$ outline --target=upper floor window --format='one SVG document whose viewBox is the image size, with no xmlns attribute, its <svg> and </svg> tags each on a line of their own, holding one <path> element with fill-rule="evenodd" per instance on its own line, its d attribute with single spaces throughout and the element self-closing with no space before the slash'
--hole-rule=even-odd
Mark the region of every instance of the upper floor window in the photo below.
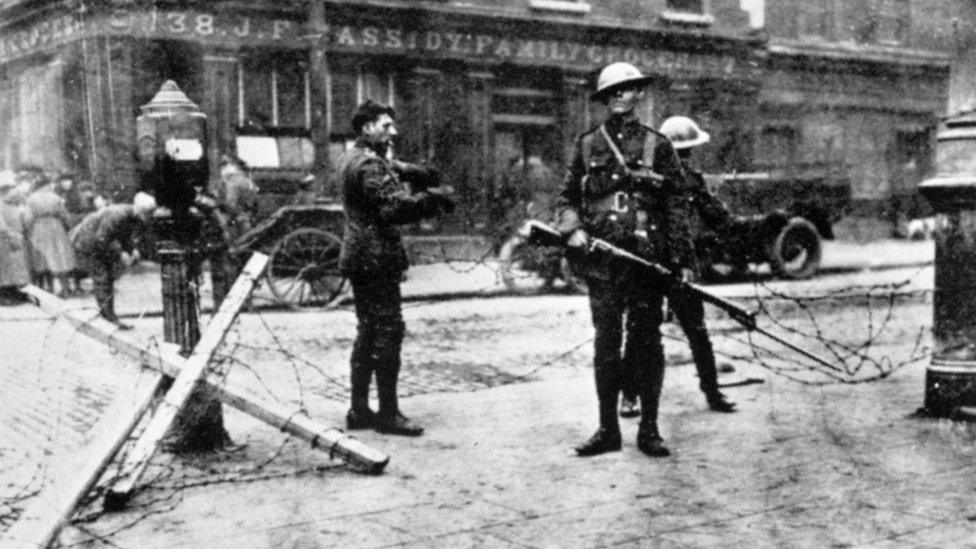
<svg viewBox="0 0 976 549">
<path fill-rule="evenodd" d="M 705 9 L 704 0 L 667 0 L 667 9 L 670 11 L 682 13 L 703 14 L 705 13 Z"/>
<path fill-rule="evenodd" d="M 239 105 L 238 122 L 240 126 L 251 128 L 275 128 L 279 127 L 310 128 L 311 124 L 310 86 L 308 73 L 302 56 L 283 52 L 276 52 L 272 55 L 254 54 L 244 56 L 238 73 L 239 95 Z"/>
<path fill-rule="evenodd" d="M 667 0 L 665 11 L 660 14 L 660 18 L 667 23 L 686 25 L 706 26 L 711 25 L 714 21 L 713 16 L 708 13 L 708 0 Z"/>
<path fill-rule="evenodd" d="M 877 22 L 876 29 L 876 40 L 881 43 L 900 44 L 907 42 L 911 16 L 911 7 L 910 0 L 880 0 L 876 15 Z"/>
<path fill-rule="evenodd" d="M 858 29 L 857 38 L 860 42 L 896 45 L 908 43 L 911 23 L 911 7 L 910 0 L 875 0 L 871 10 Z"/>
<path fill-rule="evenodd" d="M 833 0 L 806 0 L 801 2 L 799 8 L 798 33 L 800 37 L 811 37 L 826 38 L 830 37 L 832 29 L 833 13 Z"/>
<path fill-rule="evenodd" d="M 589 3 L 585 0 L 529 0 L 529 7 L 534 10 L 572 13 L 583 14 L 589 13 L 591 8 Z"/>
</svg>

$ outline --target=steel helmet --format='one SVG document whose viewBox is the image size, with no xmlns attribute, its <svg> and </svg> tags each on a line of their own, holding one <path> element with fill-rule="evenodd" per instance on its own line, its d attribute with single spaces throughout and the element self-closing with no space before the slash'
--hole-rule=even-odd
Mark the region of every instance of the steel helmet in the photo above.
<svg viewBox="0 0 976 549">
<path fill-rule="evenodd" d="M 695 147 L 710 142 L 710 135 L 699 127 L 691 118 L 683 116 L 673 116 L 666 119 L 662 124 L 659 131 L 669 139 L 675 149 L 683 149 Z"/>
<path fill-rule="evenodd" d="M 628 84 L 638 87 L 642 86 L 652 79 L 652 77 L 645 76 L 632 64 L 624 62 L 615 62 L 603 68 L 598 76 L 597 89 L 591 96 L 592 100 L 601 100 L 605 97 L 607 93 L 615 89 Z"/>
</svg>

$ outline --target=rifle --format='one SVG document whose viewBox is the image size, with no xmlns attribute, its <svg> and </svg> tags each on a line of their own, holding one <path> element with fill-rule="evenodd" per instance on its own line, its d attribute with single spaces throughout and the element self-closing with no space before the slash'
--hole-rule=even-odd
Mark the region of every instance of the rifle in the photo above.
<svg viewBox="0 0 976 549">
<path fill-rule="evenodd" d="M 834 370 L 835 366 L 823 359 L 758 326 L 756 320 L 757 312 L 749 310 L 729 300 L 711 293 L 701 286 L 685 280 L 660 264 L 646 259 L 599 238 L 589 238 L 588 253 L 596 251 L 607 253 L 639 265 L 652 276 L 681 291 L 685 292 L 721 309 L 748 331 L 760 334 L 816 362 Z M 530 220 L 520 229 L 520 234 L 526 238 L 528 242 L 540 245 L 567 248 L 566 239 L 555 229 L 539 221 Z"/>
</svg>

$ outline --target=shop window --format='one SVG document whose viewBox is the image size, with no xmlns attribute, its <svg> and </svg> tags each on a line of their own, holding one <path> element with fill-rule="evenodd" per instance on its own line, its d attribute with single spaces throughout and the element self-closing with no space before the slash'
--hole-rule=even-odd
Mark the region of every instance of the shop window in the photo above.
<svg viewBox="0 0 976 549">
<path fill-rule="evenodd" d="M 250 55 L 243 58 L 238 75 L 240 99 L 239 126 L 251 129 L 284 128 L 311 128 L 311 107 L 309 99 L 309 76 L 303 56 L 296 54 L 286 54 L 277 52 L 270 55 Z"/>
<path fill-rule="evenodd" d="M 19 133 L 17 145 L 19 149 L 18 162 L 37 165 L 46 168 L 64 168 L 63 147 L 63 109 L 62 66 L 59 62 L 27 69 L 16 79 L 18 87 L 17 108 L 12 115 L 19 120 Z"/>
<path fill-rule="evenodd" d="M 0 80 L 0 128 L 15 128 L 14 107 L 13 94 L 8 81 L 4 80 Z M 0 131 L 0 171 L 7 169 L 13 169 L 16 165 L 16 148 L 17 140 L 13 131 Z"/>
<path fill-rule="evenodd" d="M 833 0 L 806 0 L 800 3 L 798 14 L 798 32 L 801 37 L 829 38 L 832 32 L 833 12 Z"/>
<path fill-rule="evenodd" d="M 332 132 L 329 149 L 331 161 L 335 164 L 344 152 L 351 146 L 356 134 L 350 123 L 355 108 L 362 103 L 369 100 L 396 108 L 396 91 L 395 76 L 392 71 L 355 67 L 344 70 L 340 65 L 330 76 L 331 104 L 329 110 Z"/>
</svg>

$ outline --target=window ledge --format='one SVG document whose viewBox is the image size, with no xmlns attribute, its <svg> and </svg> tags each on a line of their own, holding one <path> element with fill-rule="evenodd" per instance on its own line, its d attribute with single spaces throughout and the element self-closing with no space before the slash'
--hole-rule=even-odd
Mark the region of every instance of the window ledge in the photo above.
<svg viewBox="0 0 976 549">
<path fill-rule="evenodd" d="M 679 24 L 701 26 L 711 26 L 714 22 L 714 16 L 707 14 L 702 14 L 683 12 L 679 12 L 667 10 L 660 14 L 660 18 L 665 22 Z"/>
<path fill-rule="evenodd" d="M 586 14 L 591 11 L 591 7 L 589 3 L 580 1 L 564 0 L 529 0 L 529 6 L 531 10 L 564 12 L 565 13 Z"/>
</svg>

